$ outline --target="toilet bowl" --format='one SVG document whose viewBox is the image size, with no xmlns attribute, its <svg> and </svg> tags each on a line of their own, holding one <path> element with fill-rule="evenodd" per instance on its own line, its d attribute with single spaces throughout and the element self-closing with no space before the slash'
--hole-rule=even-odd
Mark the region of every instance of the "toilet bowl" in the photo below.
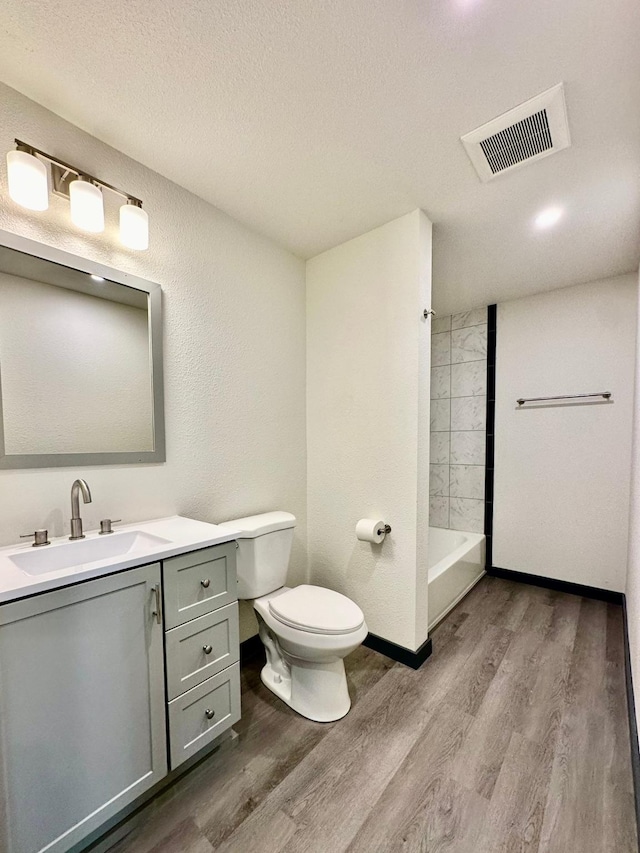
<svg viewBox="0 0 640 853">
<path fill-rule="evenodd" d="M 272 512 L 227 522 L 223 525 L 234 529 L 238 543 L 237 566 L 239 598 L 252 600 L 258 622 L 260 638 L 264 645 L 267 659 L 260 676 L 266 687 L 301 715 L 318 722 L 330 722 L 344 717 L 351 707 L 343 659 L 363 642 L 368 632 L 363 613 L 355 602 L 340 593 L 322 587 L 306 584 L 291 588 L 284 586 L 296 518 L 289 513 Z"/>
<path fill-rule="evenodd" d="M 283 588 L 254 601 L 260 636 L 267 654 L 267 662 L 261 673 L 263 683 L 298 713 L 317 722 L 334 721 L 346 715 L 350 708 L 350 702 L 343 659 L 363 642 L 367 634 L 367 629 L 362 611 L 347 597 L 327 589 L 310 585 L 304 585 L 291 589 Z"/>
</svg>

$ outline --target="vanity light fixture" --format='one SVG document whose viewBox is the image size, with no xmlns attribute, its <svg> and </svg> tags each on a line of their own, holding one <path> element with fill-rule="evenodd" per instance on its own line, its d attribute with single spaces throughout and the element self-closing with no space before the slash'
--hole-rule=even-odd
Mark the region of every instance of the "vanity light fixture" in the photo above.
<svg viewBox="0 0 640 853">
<path fill-rule="evenodd" d="M 9 191 L 10 196 L 15 202 L 28 209 L 42 211 L 47 209 L 49 204 L 47 167 L 50 163 L 52 189 L 54 193 L 69 199 L 71 220 L 80 229 L 94 233 L 102 232 L 105 228 L 103 191 L 113 192 L 126 200 L 120 209 L 120 239 L 123 245 L 135 250 L 146 250 L 149 244 L 149 221 L 147 213 L 142 208 L 141 200 L 83 171 L 21 141 L 15 139 L 16 150 L 7 153 L 7 164 Z"/>
<path fill-rule="evenodd" d="M 98 233 L 104 231 L 105 226 L 103 197 L 100 188 L 81 175 L 69 183 L 70 212 L 72 222 L 78 227 L 89 232 Z"/>
<path fill-rule="evenodd" d="M 148 215 L 142 208 L 141 203 L 129 198 L 126 203 L 120 207 L 119 215 L 120 231 L 120 238 L 123 244 L 131 249 L 144 250 L 148 249 L 149 239 L 149 234 Z"/>
<path fill-rule="evenodd" d="M 47 170 L 45 164 L 35 156 L 27 147 L 17 144 L 17 148 L 7 153 L 7 168 L 9 195 L 15 202 L 28 209 L 36 211 L 43 211 L 47 209 L 49 204 L 48 195 Z"/>
</svg>

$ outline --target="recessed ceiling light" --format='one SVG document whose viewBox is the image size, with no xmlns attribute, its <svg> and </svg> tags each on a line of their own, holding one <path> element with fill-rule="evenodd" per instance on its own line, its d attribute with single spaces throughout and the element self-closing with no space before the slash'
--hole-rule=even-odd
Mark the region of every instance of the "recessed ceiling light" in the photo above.
<svg viewBox="0 0 640 853">
<path fill-rule="evenodd" d="M 536 216 L 535 222 L 536 228 L 543 230 L 551 227 L 559 221 L 563 213 L 563 209 L 556 206 L 547 208 L 542 211 Z"/>
<path fill-rule="evenodd" d="M 98 282 L 103 282 L 106 280 L 102 277 L 97 275 L 91 274 L 91 279 Z"/>
</svg>

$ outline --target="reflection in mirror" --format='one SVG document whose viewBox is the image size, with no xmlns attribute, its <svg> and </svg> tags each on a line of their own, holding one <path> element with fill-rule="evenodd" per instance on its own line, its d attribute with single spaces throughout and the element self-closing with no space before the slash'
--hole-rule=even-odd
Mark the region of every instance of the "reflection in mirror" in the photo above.
<svg viewBox="0 0 640 853">
<path fill-rule="evenodd" d="M 0 245 L 0 411 L 2 418 L 0 437 L 4 439 L 3 467 L 20 467 L 27 457 L 40 457 L 42 465 L 72 464 L 76 461 L 98 464 L 110 461 L 129 461 L 120 454 L 137 454 L 135 461 L 158 461 L 154 423 L 154 380 L 149 293 Z M 97 454 L 119 454 L 116 458 Z"/>
</svg>

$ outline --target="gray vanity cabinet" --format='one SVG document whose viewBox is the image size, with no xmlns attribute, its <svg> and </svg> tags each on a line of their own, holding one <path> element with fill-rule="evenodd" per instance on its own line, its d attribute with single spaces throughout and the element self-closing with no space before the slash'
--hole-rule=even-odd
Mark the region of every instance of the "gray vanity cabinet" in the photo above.
<svg viewBox="0 0 640 853">
<path fill-rule="evenodd" d="M 240 689 L 238 616 L 235 541 L 164 560 L 163 568 L 166 633 L 165 637 L 170 765 L 173 771 L 214 741 L 240 719 Z"/>
<path fill-rule="evenodd" d="M 159 781 L 167 774 L 163 648 L 163 628 L 154 613 L 161 582 L 161 566 L 155 563 L 0 606 L 0 853 L 58 853 L 69 849 Z"/>
</svg>

